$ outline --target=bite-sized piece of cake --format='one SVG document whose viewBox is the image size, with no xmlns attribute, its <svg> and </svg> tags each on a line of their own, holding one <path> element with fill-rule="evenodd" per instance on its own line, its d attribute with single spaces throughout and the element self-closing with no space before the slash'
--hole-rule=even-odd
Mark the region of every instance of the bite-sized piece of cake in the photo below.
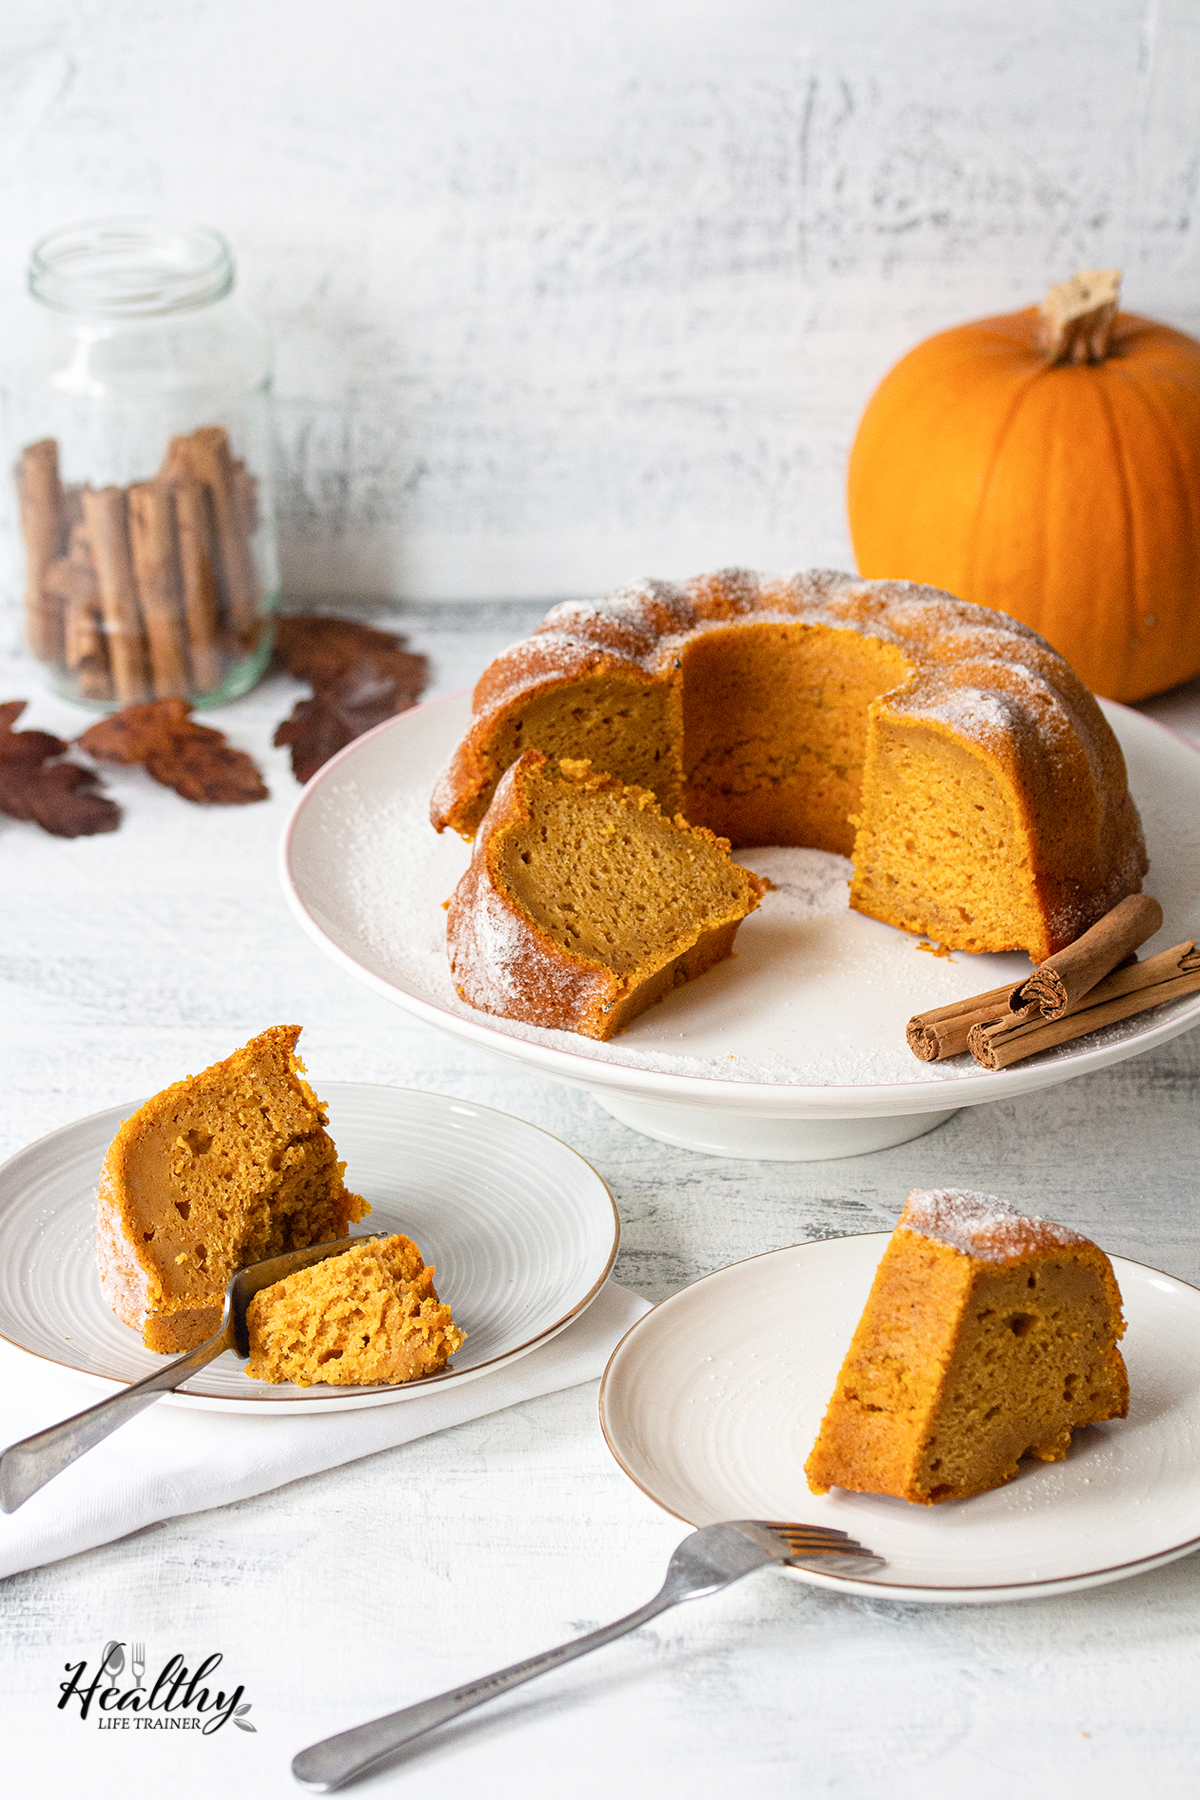
<svg viewBox="0 0 1200 1800">
<path fill-rule="evenodd" d="M 434 790 L 430 813 L 435 827 L 474 834 L 503 772 L 525 751 L 590 760 L 595 769 L 651 789 L 666 810 L 742 845 L 804 845 L 853 857 L 852 908 L 969 952 L 1025 949 L 1037 963 L 1067 945 L 1139 885 L 1148 863 L 1120 747 L 1091 692 L 1043 638 L 1006 615 L 906 581 L 872 581 L 821 570 L 775 576 L 732 568 L 679 583 L 638 581 L 597 602 L 565 602 L 487 668 L 475 689 L 471 725 Z"/>
<path fill-rule="evenodd" d="M 250 1346 L 247 1375 L 270 1382 L 347 1385 L 399 1384 L 438 1373 L 466 1339 L 433 1286 L 434 1267 L 425 1265 L 418 1247 L 406 1236 L 399 1234 L 369 1241 L 292 1274 L 254 1295 L 247 1312 Z"/>
<path fill-rule="evenodd" d="M 261 1034 L 225 1060 L 162 1091 L 122 1124 L 107 1153 L 99 1184 L 97 1248 L 101 1289 L 122 1321 L 140 1330 L 149 1349 L 178 1353 L 198 1346 L 220 1328 L 226 1284 L 238 1269 L 276 1254 L 339 1238 L 371 1209 L 363 1199 L 347 1190 L 321 1102 L 305 1080 L 295 1049 L 301 1027 L 280 1025 Z"/>
<path fill-rule="evenodd" d="M 449 904 L 447 939 L 452 972 L 460 995 L 479 1010 L 602 1039 L 610 1038 L 653 1002 L 731 954 L 738 925 L 759 903 L 765 884 L 730 860 L 728 841 L 666 815 L 651 791 L 593 771 L 585 760 L 554 761 L 528 751 L 502 777 L 477 839 L 471 862 Z"/>
<path fill-rule="evenodd" d="M 974 1192 L 918 1191 L 909 1196 L 877 1274 L 806 1468 L 810 1489 L 821 1494 L 833 1486 L 929 1503 L 981 1493 L 1011 1480 L 1027 1451 L 1046 1462 L 1066 1457 L 1073 1428 L 1127 1415 L 1129 1382 L 1117 1344 L 1124 1330 L 1120 1294 L 1109 1260 L 1094 1243 L 1068 1228 L 1014 1211 L 994 1197 Z"/>
</svg>

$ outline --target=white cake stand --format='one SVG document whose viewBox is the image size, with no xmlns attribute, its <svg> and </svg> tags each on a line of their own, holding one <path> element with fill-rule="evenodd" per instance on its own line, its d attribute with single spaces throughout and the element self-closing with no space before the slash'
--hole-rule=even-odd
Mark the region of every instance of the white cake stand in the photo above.
<svg viewBox="0 0 1200 1800">
<path fill-rule="evenodd" d="M 497 1056 L 588 1090 L 613 1115 L 638 1132 L 697 1152 L 743 1158 L 804 1161 L 864 1154 L 899 1144 L 934 1129 L 961 1107 L 1011 1099 L 1099 1069 L 1151 1048 L 1200 1022 L 1200 995 L 1189 996 L 1004 1071 L 986 1072 L 965 1056 L 940 1065 L 922 1065 L 906 1049 L 903 1026 L 911 1013 L 1014 980 L 1030 967 L 1025 956 L 921 956 L 912 937 L 848 910 L 839 862 L 815 852 L 741 851 L 739 859 L 779 880 L 801 858 L 805 893 L 780 887 L 740 929 L 736 956 L 653 1007 L 610 1044 L 521 1025 L 472 1010 L 455 995 L 445 957 L 443 905 L 467 863 L 469 848 L 450 833 L 438 838 L 427 821 L 432 782 L 468 724 L 470 696 L 463 692 L 399 715 L 357 740 L 322 768 L 299 796 L 281 843 L 281 876 L 287 899 L 304 929 L 333 961 L 394 1004 Z M 1165 927 L 1142 955 L 1200 934 L 1200 751 L 1140 714 L 1106 702 L 1105 710 L 1123 746 L 1152 861 L 1147 886 L 1164 905 Z"/>
</svg>

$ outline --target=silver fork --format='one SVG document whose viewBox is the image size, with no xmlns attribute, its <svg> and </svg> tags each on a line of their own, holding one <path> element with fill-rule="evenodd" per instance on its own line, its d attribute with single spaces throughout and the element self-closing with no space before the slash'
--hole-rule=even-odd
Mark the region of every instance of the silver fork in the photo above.
<svg viewBox="0 0 1200 1800">
<path fill-rule="evenodd" d="M 134 1643 L 131 1647 L 131 1670 L 134 1676 L 136 1689 L 140 1689 L 142 1685 L 142 1677 L 145 1667 L 145 1648 L 144 1643 Z"/>
<path fill-rule="evenodd" d="M 365 1239 L 361 1235 L 305 1247 L 250 1265 L 236 1273 L 227 1284 L 221 1328 L 214 1337 L 129 1387 L 62 1422 L 7 1447 L 0 1455 L 0 1511 L 11 1513 L 58 1474 L 157 1399 L 162 1392 L 173 1390 L 226 1350 L 233 1350 L 245 1361 L 250 1355 L 247 1308 L 255 1293 L 291 1273 L 349 1249 Z"/>
<path fill-rule="evenodd" d="M 537 1676 L 611 1642 L 681 1602 L 711 1594 L 772 1562 L 819 1566 L 824 1572 L 857 1575 L 884 1566 L 883 1561 L 842 1531 L 793 1523 L 757 1520 L 711 1524 L 692 1533 L 679 1544 L 671 1557 L 664 1585 L 653 1599 L 615 1622 L 486 1677 L 320 1741 L 300 1752 L 292 1761 L 292 1773 L 302 1785 L 320 1794 L 335 1791 L 373 1768 L 418 1737 L 457 1716 Z"/>
</svg>

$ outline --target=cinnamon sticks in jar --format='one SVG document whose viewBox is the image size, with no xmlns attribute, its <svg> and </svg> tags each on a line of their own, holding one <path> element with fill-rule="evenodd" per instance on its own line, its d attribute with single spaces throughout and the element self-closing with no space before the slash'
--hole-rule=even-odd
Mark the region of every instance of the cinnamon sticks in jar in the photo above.
<svg viewBox="0 0 1200 1800">
<path fill-rule="evenodd" d="M 1143 962 L 1136 961 L 1136 950 L 1163 925 L 1162 907 L 1148 895 L 1132 895 L 1123 900 L 1085 934 L 1020 981 L 916 1016 L 908 1022 L 907 1037 L 914 1054 L 924 1061 L 941 1060 L 968 1050 L 985 1069 L 1002 1069 L 1040 1051 L 1074 1039 L 1186 993 L 1200 990 L 1200 949 L 1190 940 Z"/>
<path fill-rule="evenodd" d="M 124 705 L 156 698 L 198 697 L 217 688 L 231 664 L 254 648 L 259 633 L 263 595 L 252 548 L 257 522 L 255 478 L 232 452 L 224 427 L 211 425 L 172 440 L 158 475 L 125 488 L 62 484 L 55 439 L 45 439 L 24 449 L 16 468 L 26 555 L 26 628 L 30 648 L 40 661 L 65 669 L 81 699 Z"/>
</svg>

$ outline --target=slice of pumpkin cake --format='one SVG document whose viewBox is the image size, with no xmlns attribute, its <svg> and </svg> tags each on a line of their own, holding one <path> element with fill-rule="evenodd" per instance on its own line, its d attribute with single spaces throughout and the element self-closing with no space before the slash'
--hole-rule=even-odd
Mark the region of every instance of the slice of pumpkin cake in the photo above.
<svg viewBox="0 0 1200 1800">
<path fill-rule="evenodd" d="M 806 1470 L 811 1491 L 821 1494 L 833 1486 L 929 1504 L 981 1493 L 1011 1480 L 1026 1452 L 1048 1462 L 1065 1458 L 1074 1428 L 1127 1415 L 1129 1382 L 1117 1344 L 1125 1328 L 1120 1293 L 1108 1258 L 1093 1242 L 1063 1226 L 1017 1212 L 992 1196 L 966 1190 L 911 1193 L 875 1277 Z"/>
<path fill-rule="evenodd" d="M 251 1354 L 246 1374 L 270 1382 L 349 1385 L 399 1384 L 438 1373 L 465 1340 L 433 1285 L 434 1267 L 425 1265 L 418 1247 L 402 1233 L 369 1241 L 295 1273 L 254 1295 L 247 1312 Z"/>
<path fill-rule="evenodd" d="M 279 1253 L 339 1238 L 371 1209 L 363 1199 L 347 1190 L 322 1105 L 305 1079 L 295 1049 L 301 1027 L 277 1026 L 259 1035 L 227 1059 L 162 1091 L 122 1124 L 107 1153 L 99 1184 L 97 1250 L 101 1288 L 113 1309 L 155 1351 L 179 1353 L 202 1343 L 219 1329 L 226 1285 L 237 1269 Z"/>
<path fill-rule="evenodd" d="M 730 859 L 730 841 L 664 812 L 653 792 L 592 771 L 587 760 L 554 760 L 530 750 L 505 772 L 487 811 L 467 870 L 450 901 L 446 943 L 459 996 L 481 1011 L 607 1040 L 654 1002 L 731 954 L 734 938 L 742 919 L 757 907 L 766 884 Z"/>
</svg>

